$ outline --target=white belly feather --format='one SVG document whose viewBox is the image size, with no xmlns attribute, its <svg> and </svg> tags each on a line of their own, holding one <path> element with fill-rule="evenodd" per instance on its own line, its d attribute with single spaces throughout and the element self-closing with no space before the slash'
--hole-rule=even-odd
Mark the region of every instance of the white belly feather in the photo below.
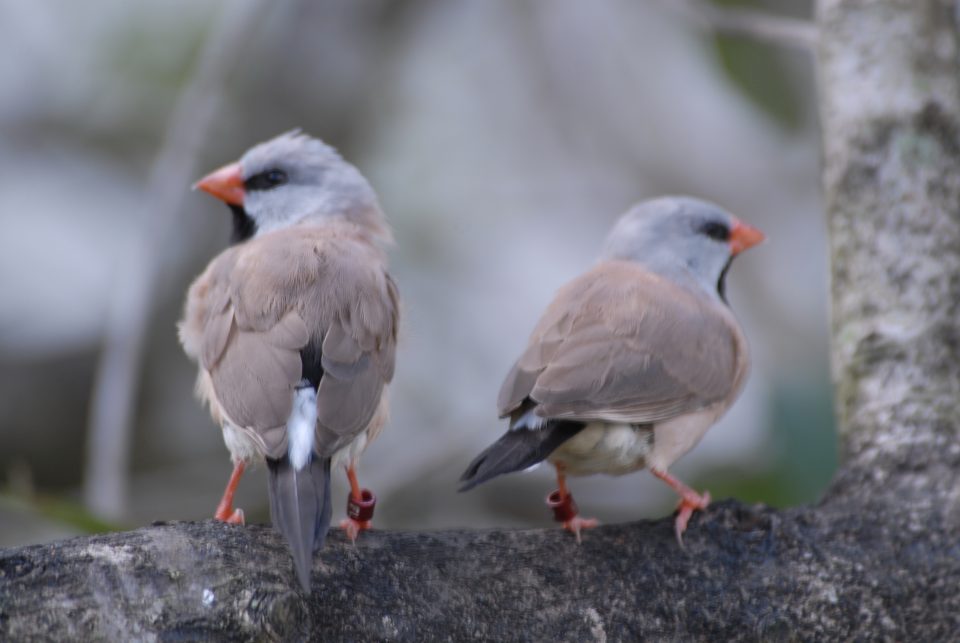
<svg viewBox="0 0 960 643">
<path fill-rule="evenodd" d="M 628 424 L 597 421 L 591 423 L 555 450 L 547 460 L 553 463 L 562 464 L 570 475 L 588 475 L 598 473 L 621 475 L 647 467 L 665 471 L 679 458 L 695 446 L 710 427 L 726 409 L 724 405 L 684 415 L 658 423 L 651 429 L 648 425 L 638 428 Z"/>
<path fill-rule="evenodd" d="M 601 422 L 592 422 L 555 450 L 547 460 L 564 465 L 566 473 L 573 475 L 588 475 L 598 473 L 621 475 L 646 467 L 646 459 L 651 450 L 653 442 L 653 431 L 647 427 L 636 428 L 626 424 L 612 424 Z"/>
</svg>

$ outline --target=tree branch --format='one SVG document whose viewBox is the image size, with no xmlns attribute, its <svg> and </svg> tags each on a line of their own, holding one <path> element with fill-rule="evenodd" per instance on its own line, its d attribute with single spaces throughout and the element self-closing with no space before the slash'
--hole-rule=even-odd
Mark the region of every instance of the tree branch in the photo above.
<svg viewBox="0 0 960 643">
<path fill-rule="evenodd" d="M 672 10 L 680 11 L 691 21 L 702 29 L 726 35 L 740 36 L 780 46 L 786 46 L 813 52 L 816 48 L 818 39 L 817 26 L 807 20 L 778 16 L 760 11 L 716 6 L 705 0 L 683 0 L 679 2 L 671 1 L 663 3 Z"/>
<path fill-rule="evenodd" d="M 953 540 L 941 528 L 943 515 L 918 531 L 903 507 L 893 513 L 867 510 L 847 513 L 844 503 L 781 512 L 726 501 L 694 520 L 681 550 L 673 537 L 671 520 L 605 526 L 587 533 L 582 546 L 561 529 L 364 533 L 354 547 L 337 531 L 315 559 L 312 596 L 298 590 L 289 553 L 280 536 L 266 527 L 237 527 L 213 522 L 160 525 L 125 533 L 76 539 L 51 546 L 32 546 L 0 552 L 0 634 L 5 641 L 32 638 L 38 633 L 55 640 L 189 639 L 442 640 L 632 640 L 650 638 L 779 640 L 796 636 L 817 640 L 860 638 L 943 640 L 960 630 L 960 593 L 955 591 L 960 565 Z"/>
</svg>

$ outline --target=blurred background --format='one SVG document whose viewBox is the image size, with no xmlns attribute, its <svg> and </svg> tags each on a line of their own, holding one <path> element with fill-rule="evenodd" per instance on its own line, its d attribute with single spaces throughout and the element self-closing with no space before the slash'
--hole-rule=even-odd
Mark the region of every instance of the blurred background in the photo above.
<svg viewBox="0 0 960 643">
<path fill-rule="evenodd" d="M 397 234 L 390 262 L 403 299 L 402 332 L 392 396 L 392 422 L 360 463 L 361 482 L 379 494 L 376 527 L 401 529 L 552 525 L 544 498 L 555 485 L 551 467 L 498 479 L 467 494 L 456 494 L 456 480 L 471 458 L 506 429 L 494 410 L 498 386 L 557 287 L 591 266 L 611 223 L 635 201 L 667 193 L 684 193 L 715 201 L 766 232 L 770 241 L 738 259 L 729 277 L 729 299 L 751 342 L 755 366 L 736 407 L 672 471 L 687 483 L 714 495 L 781 506 L 816 501 L 837 465 L 827 347 L 827 256 L 819 183 L 819 147 L 812 54 L 715 32 L 676 2 L 650 0 L 481 2 L 434 0 L 219 1 L 215 0 L 0 2 L 0 298 L 0 546 L 39 542 L 92 531 L 211 516 L 231 469 L 220 431 L 192 396 L 195 370 L 178 345 L 175 330 L 188 284 L 228 242 L 231 218 L 222 203 L 188 189 L 192 182 L 262 140 L 296 126 L 333 144 L 370 179 Z M 665 485 L 644 473 L 574 479 L 571 485 L 583 513 L 608 523 L 664 516 L 677 500 Z M 249 522 L 268 522 L 264 472 L 247 474 L 237 498 Z M 810 19 L 811 2 L 794 0 L 737 3 L 784 16 Z M 347 495 L 344 476 L 336 474 L 335 520 L 342 518 Z"/>
</svg>

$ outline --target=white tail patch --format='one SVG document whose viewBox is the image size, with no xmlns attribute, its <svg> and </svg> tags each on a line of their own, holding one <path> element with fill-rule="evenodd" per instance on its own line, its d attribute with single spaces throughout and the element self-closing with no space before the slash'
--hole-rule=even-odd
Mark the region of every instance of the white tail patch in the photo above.
<svg viewBox="0 0 960 643">
<path fill-rule="evenodd" d="M 546 424 L 547 420 L 544 418 L 539 416 L 535 413 L 535 409 L 530 409 L 516 420 L 510 427 L 511 430 L 539 430 Z"/>
<path fill-rule="evenodd" d="M 294 390 L 293 408 L 287 422 L 288 455 L 295 470 L 301 470 L 308 462 L 313 449 L 317 418 L 316 399 L 316 392 L 312 387 L 308 386 Z"/>
</svg>

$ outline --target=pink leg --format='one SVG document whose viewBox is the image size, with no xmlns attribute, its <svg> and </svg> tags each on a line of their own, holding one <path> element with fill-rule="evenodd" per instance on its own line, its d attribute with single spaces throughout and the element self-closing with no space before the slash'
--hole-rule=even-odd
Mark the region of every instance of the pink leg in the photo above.
<svg viewBox="0 0 960 643">
<path fill-rule="evenodd" d="M 558 488 L 547 497 L 547 505 L 553 510 L 555 520 L 562 523 L 564 529 L 570 531 L 575 535 L 577 542 L 581 543 L 581 530 L 595 527 L 599 524 L 597 520 L 592 518 L 580 518 L 578 509 L 566 485 L 563 465 L 556 464 Z"/>
<path fill-rule="evenodd" d="M 340 527 L 344 529 L 351 541 L 355 543 L 360 531 L 371 529 L 372 518 L 376 502 L 376 496 L 370 491 L 360 487 L 354 466 L 349 465 L 346 472 L 351 489 L 347 510 L 348 517 L 340 522 Z"/>
<path fill-rule="evenodd" d="M 675 532 L 678 543 L 683 546 L 682 535 L 686 529 L 689 520 L 695 510 L 703 510 L 708 506 L 711 499 L 709 492 L 705 491 L 701 496 L 665 471 L 651 468 L 651 473 L 662 480 L 680 495 L 679 511 L 675 523 Z"/>
<path fill-rule="evenodd" d="M 221 500 L 214 515 L 215 519 L 229 523 L 236 524 L 244 524 L 244 514 L 242 509 L 233 509 L 233 503 L 234 495 L 245 468 L 245 464 L 241 461 L 236 463 Z"/>
</svg>

